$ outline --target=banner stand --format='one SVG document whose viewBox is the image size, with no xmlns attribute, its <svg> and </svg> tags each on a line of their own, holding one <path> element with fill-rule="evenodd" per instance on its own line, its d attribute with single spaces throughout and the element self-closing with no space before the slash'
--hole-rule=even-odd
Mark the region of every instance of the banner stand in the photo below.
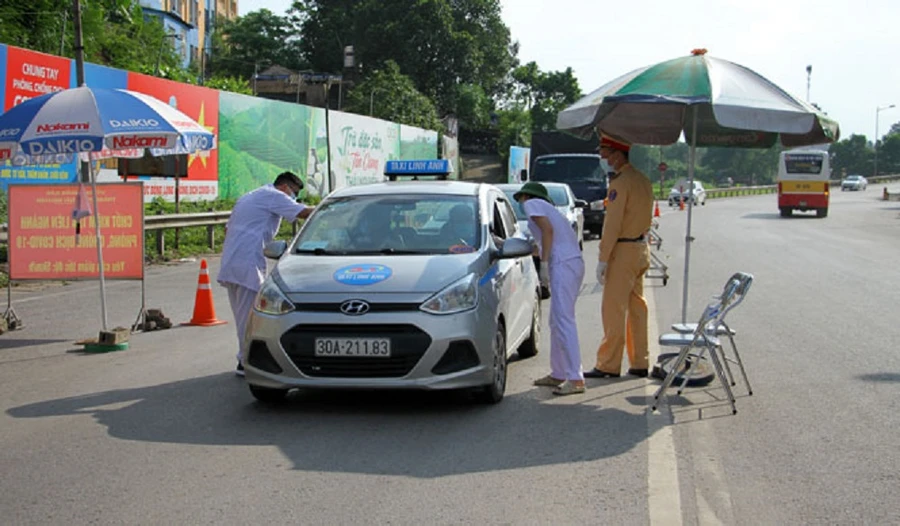
<svg viewBox="0 0 900 526">
<path fill-rule="evenodd" d="M 11 288 L 12 280 L 8 278 L 7 291 L 7 308 L 3 316 L 7 323 L 8 329 L 10 331 L 24 328 L 24 325 L 13 309 L 11 299 Z"/>
</svg>

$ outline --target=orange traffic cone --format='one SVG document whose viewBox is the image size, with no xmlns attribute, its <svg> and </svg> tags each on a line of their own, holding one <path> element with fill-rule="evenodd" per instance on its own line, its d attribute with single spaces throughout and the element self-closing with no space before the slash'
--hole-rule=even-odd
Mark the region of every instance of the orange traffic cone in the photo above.
<svg viewBox="0 0 900 526">
<path fill-rule="evenodd" d="M 209 273 L 206 260 L 202 259 L 198 281 L 198 285 L 195 298 L 195 305 L 192 319 L 188 322 L 181 323 L 183 325 L 213 326 L 227 323 L 226 321 L 217 319 L 214 306 Z"/>
<path fill-rule="evenodd" d="M 653 217 L 660 217 L 660 211 L 658 203 L 658 201 L 655 202 L 655 207 L 653 215 Z"/>
<path fill-rule="evenodd" d="M 680 198 L 679 201 L 679 210 L 683 211 L 685 207 L 684 200 L 684 198 Z"/>
</svg>

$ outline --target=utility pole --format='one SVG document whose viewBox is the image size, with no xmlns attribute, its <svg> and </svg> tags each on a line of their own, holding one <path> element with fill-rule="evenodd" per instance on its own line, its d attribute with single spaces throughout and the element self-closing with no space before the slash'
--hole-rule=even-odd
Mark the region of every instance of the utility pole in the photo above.
<svg viewBox="0 0 900 526">
<path fill-rule="evenodd" d="M 810 102 L 810 82 L 812 67 L 811 65 L 807 65 L 806 69 L 807 75 L 807 102 Z"/>
<path fill-rule="evenodd" d="M 75 62 L 76 68 L 76 87 L 80 87 L 85 86 L 84 64 L 83 43 L 80 0 L 73 0 L 74 20 L 73 18 Z M 80 180 L 86 183 L 90 183 L 90 168 L 89 163 L 83 161 L 79 163 L 80 165 Z"/>
</svg>

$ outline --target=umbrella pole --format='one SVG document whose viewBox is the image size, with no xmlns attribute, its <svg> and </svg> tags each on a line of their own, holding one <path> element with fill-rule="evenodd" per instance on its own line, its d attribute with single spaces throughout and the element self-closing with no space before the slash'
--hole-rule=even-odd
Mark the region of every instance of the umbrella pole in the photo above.
<svg viewBox="0 0 900 526">
<path fill-rule="evenodd" d="M 96 242 L 99 273 L 101 300 L 102 324 L 102 331 L 107 331 L 107 313 L 105 287 L 105 280 L 104 265 L 102 253 L 102 247 L 100 231 L 100 220 L 98 206 L 96 176 L 96 171 L 92 168 L 90 163 L 86 163 L 88 168 L 92 187 L 92 195 Z"/>
<path fill-rule="evenodd" d="M 687 221 L 685 243 L 685 261 L 684 270 L 682 307 L 681 320 L 682 324 L 686 323 L 686 318 L 688 298 L 689 275 L 690 255 L 691 244 L 693 240 L 691 236 L 691 228 L 693 200 L 693 185 L 694 177 L 697 125 L 697 121 L 698 105 L 693 105 L 693 110 L 691 143 L 689 153 L 689 176 L 688 187 L 691 197 L 688 202 Z"/>
</svg>

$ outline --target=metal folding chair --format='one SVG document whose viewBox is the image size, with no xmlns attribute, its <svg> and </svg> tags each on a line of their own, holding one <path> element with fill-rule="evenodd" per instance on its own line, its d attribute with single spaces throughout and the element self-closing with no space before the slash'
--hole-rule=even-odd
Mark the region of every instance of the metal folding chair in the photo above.
<svg viewBox="0 0 900 526">
<path fill-rule="evenodd" d="M 739 284 L 735 292 L 735 298 L 722 314 L 717 325 L 711 325 L 706 328 L 706 334 L 718 337 L 727 336 L 734 356 L 730 357 L 724 352 L 724 348 L 719 347 L 724 365 L 729 377 L 731 386 L 736 385 L 729 363 L 738 365 L 748 391 L 748 395 L 752 396 L 753 392 L 735 341 L 736 331 L 727 324 L 725 320 L 727 314 L 742 302 L 752 284 L 753 276 L 746 273 L 736 273 L 729 279 L 729 283 L 733 280 L 738 280 Z M 676 323 L 671 326 L 672 330 L 682 334 L 692 334 L 697 328 L 697 323 Z M 681 386 L 680 394 L 687 380 L 687 376 Z"/>
<path fill-rule="evenodd" d="M 662 279 L 664 287 L 666 286 L 669 278 L 668 272 L 668 268 L 665 264 L 653 250 L 650 251 L 651 260 L 651 264 L 646 275 L 647 278 L 655 278 Z M 648 242 L 649 246 L 654 247 L 659 251 L 663 240 L 658 231 L 658 222 L 653 221 L 651 228 L 647 231 Z"/>
<path fill-rule="evenodd" d="M 728 313 L 742 301 L 753 280 L 752 275 L 740 272 L 729 278 L 721 295 L 714 297 L 714 301 L 707 306 L 696 324 L 686 324 L 678 328 L 685 330 L 691 327 L 691 332 L 680 332 L 664 334 L 659 337 L 659 345 L 680 347 L 680 351 L 663 383 L 654 396 L 654 403 L 652 410 L 656 411 L 660 399 L 671 385 L 686 361 L 693 349 L 700 349 L 699 353 L 692 362 L 690 369 L 684 376 L 678 392 L 680 395 L 694 370 L 707 350 L 717 376 L 722 384 L 731 405 L 733 414 L 737 412 L 734 395 L 731 387 L 736 384 L 728 362 L 738 364 L 748 389 L 752 393 L 745 369 L 733 339 L 733 332 L 724 321 Z M 727 356 L 719 338 L 720 332 L 729 336 L 735 356 L 733 359 Z"/>
</svg>

